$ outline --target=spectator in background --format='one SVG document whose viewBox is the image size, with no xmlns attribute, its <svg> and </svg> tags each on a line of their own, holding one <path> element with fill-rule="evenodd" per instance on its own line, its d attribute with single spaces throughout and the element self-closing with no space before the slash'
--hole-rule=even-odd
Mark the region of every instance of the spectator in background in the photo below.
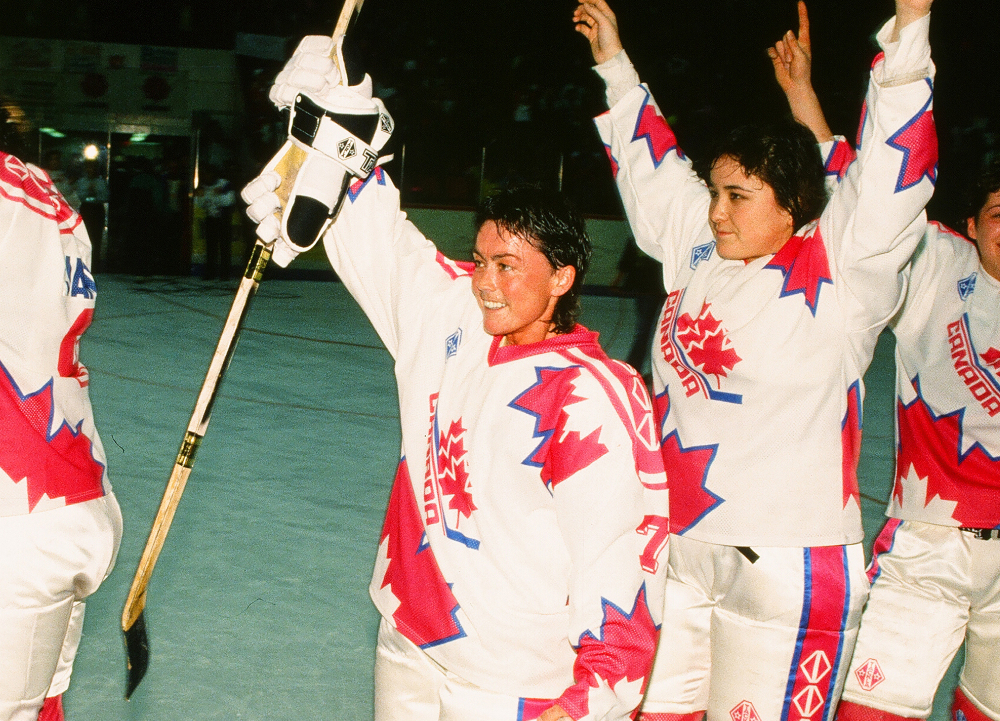
<svg viewBox="0 0 1000 721">
<path fill-rule="evenodd" d="M 204 279 L 209 280 L 228 280 L 230 276 L 233 211 L 236 201 L 236 194 L 229 180 L 222 177 L 219 168 L 213 165 L 207 165 L 202 173 L 204 182 L 195 202 L 204 212 L 204 236 L 206 244 L 206 261 Z"/>
<path fill-rule="evenodd" d="M 96 161 L 90 161 L 85 164 L 84 175 L 75 182 L 75 191 L 79 201 L 79 213 L 82 218 L 93 248 L 91 269 L 95 272 L 103 269 L 103 262 L 101 254 L 106 215 L 105 205 L 108 201 L 108 185 L 101 172 L 101 168 Z"/>
</svg>

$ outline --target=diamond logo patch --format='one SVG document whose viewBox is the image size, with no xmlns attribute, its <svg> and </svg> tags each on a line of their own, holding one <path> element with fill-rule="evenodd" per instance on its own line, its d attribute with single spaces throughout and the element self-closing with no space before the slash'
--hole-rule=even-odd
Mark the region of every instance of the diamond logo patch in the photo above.
<svg viewBox="0 0 1000 721">
<path fill-rule="evenodd" d="M 730 716 L 733 721 L 761 721 L 760 717 L 751 702 L 745 700 L 741 702 L 730 711 Z"/>
<path fill-rule="evenodd" d="M 824 697 L 815 685 L 808 685 L 794 697 L 793 701 L 796 708 L 804 719 L 809 719 L 822 709 L 825 701 Z"/>
<path fill-rule="evenodd" d="M 353 138 L 344 138 L 338 145 L 338 154 L 341 159 L 347 159 L 356 156 L 356 147 Z"/>
<path fill-rule="evenodd" d="M 870 658 L 854 671 L 860 687 L 866 691 L 870 691 L 881 682 L 885 680 L 885 676 L 881 670 L 879 665 L 875 659 Z"/>
<path fill-rule="evenodd" d="M 810 684 L 816 684 L 823 680 L 832 670 L 832 666 L 826 653 L 821 650 L 817 650 L 799 665 L 803 675 Z"/>
</svg>

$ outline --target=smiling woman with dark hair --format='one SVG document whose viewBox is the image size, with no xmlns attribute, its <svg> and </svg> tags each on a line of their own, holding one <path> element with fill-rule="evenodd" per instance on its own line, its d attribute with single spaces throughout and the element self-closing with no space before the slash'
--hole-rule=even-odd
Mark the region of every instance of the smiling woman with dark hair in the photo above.
<svg viewBox="0 0 1000 721">
<path fill-rule="evenodd" d="M 476 215 L 473 264 L 450 261 L 407 219 L 390 177 L 377 166 L 366 179 L 353 182 L 323 241 L 333 268 L 371 321 L 393 358 L 399 395 L 402 449 L 369 590 L 381 616 L 375 663 L 375 721 L 435 721 L 447 719 L 628 719 L 638 706 L 655 651 L 665 575 L 666 483 L 648 392 L 635 370 L 606 356 L 595 334 L 577 323 L 577 298 L 592 252 L 583 221 L 560 194 L 531 187 L 514 187 L 487 199 Z M 371 83 L 344 87 L 330 55 L 330 38 L 306 38 L 285 69 L 294 68 L 298 94 L 311 87 L 310 98 L 327 106 L 371 104 Z M 265 172 L 242 192 L 262 239 L 269 242 L 281 228 L 278 173 Z M 302 173 L 338 179 L 337 160 L 313 148 L 291 192 L 302 187 Z"/>
</svg>

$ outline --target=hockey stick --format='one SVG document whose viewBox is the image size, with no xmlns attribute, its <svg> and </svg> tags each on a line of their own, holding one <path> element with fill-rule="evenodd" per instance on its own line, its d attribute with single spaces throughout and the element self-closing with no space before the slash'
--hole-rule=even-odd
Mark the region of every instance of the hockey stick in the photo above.
<svg viewBox="0 0 1000 721">
<path fill-rule="evenodd" d="M 231 360 L 242 325 L 271 256 L 271 248 L 258 238 L 238 288 L 200 391 L 136 572 L 122 613 L 122 627 L 126 647 L 127 679 L 125 698 L 129 699 L 146 674 L 149 661 L 149 644 L 144 613 L 147 591 L 151 575 L 164 543 L 194 463 L 195 454 L 207 430 L 213 405 L 224 374 Z M 296 173 L 306 154 L 292 144 L 288 144 L 289 151 L 272 166 L 284 177 L 281 188 L 291 188 Z M 344 33 L 355 11 L 359 11 L 364 0 L 345 0 L 333 37 Z M 281 197 L 283 208 L 288 200 L 286 189 Z M 347 76 L 342 67 L 342 78 Z"/>
</svg>

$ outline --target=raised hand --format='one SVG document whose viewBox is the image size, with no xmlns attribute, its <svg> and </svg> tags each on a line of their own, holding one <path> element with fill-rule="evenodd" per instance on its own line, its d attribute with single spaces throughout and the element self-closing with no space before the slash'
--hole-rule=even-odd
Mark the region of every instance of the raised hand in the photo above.
<svg viewBox="0 0 1000 721">
<path fill-rule="evenodd" d="M 623 49 L 619 37 L 616 17 L 605 0 L 579 0 L 579 4 L 573 14 L 575 29 L 586 37 L 590 44 L 595 63 L 600 64 L 610 59 Z"/>
<path fill-rule="evenodd" d="M 797 35 L 790 30 L 774 46 L 767 49 L 768 54 L 772 61 L 777 82 L 784 92 L 803 92 L 811 88 L 811 70 L 812 54 L 808 14 L 805 3 L 799 0 L 798 7 L 799 30 Z"/>
<path fill-rule="evenodd" d="M 896 10 L 896 20 L 894 30 L 891 41 L 896 42 L 899 38 L 899 33 L 905 26 L 926 15 L 929 14 L 933 0 L 896 0 L 895 4 Z"/>
<path fill-rule="evenodd" d="M 805 2 L 798 0 L 798 14 L 799 26 L 797 35 L 790 30 L 774 46 L 766 49 L 773 65 L 776 80 L 785 94 L 794 118 L 812 131 L 818 142 L 824 142 L 832 139 L 833 135 L 828 125 L 811 82 L 811 72 L 812 54 L 809 19 Z"/>
</svg>

